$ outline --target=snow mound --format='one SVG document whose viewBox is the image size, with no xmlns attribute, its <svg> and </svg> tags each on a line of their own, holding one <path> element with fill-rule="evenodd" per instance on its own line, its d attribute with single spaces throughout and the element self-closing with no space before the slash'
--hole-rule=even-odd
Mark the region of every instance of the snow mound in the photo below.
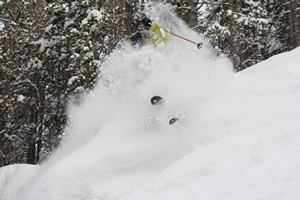
<svg viewBox="0 0 300 200">
<path fill-rule="evenodd" d="M 294 51 L 276 56 L 233 76 L 231 80 L 227 81 L 223 86 L 223 91 L 201 105 L 205 114 L 206 123 L 202 124 L 197 128 L 197 132 L 194 136 L 195 141 L 199 140 L 203 143 L 194 151 L 169 167 L 150 184 L 122 199 L 161 199 L 165 200 L 172 199 L 220 199 L 224 200 L 241 199 L 273 199 L 299 199 L 300 195 L 299 189 L 300 179 L 299 167 L 300 163 L 299 152 L 300 132 L 300 110 L 299 106 L 300 94 L 300 73 L 299 64 L 300 47 Z"/>
<path fill-rule="evenodd" d="M 37 167 L 34 165 L 18 164 L 7 166 L 0 168 L 0 193 L 1 199 L 5 200 L 8 199 L 14 199 L 20 192 L 25 185 L 31 178 L 34 174 L 36 170 Z"/>
</svg>

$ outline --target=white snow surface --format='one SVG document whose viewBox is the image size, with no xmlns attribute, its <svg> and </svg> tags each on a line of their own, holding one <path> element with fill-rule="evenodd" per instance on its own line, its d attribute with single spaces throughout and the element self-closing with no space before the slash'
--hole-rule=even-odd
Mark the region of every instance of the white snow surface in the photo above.
<svg viewBox="0 0 300 200">
<path fill-rule="evenodd" d="M 97 88 L 92 92 L 84 97 L 84 103 L 79 106 L 70 104 L 69 113 L 71 126 L 68 131 L 72 134 L 53 155 L 49 160 L 35 169 L 31 179 L 27 181 L 20 175 L 14 177 L 6 174 L 16 174 L 16 166 L 7 166 L 0 169 L 0 197 L 5 200 L 163 200 L 293 200 L 300 199 L 300 71 L 300 48 L 273 57 L 241 72 L 234 74 L 231 64 L 227 59 L 214 56 L 207 42 L 197 34 L 190 31 L 178 20 L 170 21 L 175 17 L 162 6 L 153 10 L 148 10 L 148 15 L 155 21 L 169 28 L 175 33 L 196 41 L 204 41 L 204 47 L 200 50 L 192 44 L 174 37 L 166 50 L 149 46 L 139 50 L 132 49 L 126 42 L 112 54 L 103 67 Z M 164 105 L 154 106 L 149 103 L 153 95 L 161 95 L 165 100 Z M 17 165 L 20 174 L 34 170 L 24 165 Z M 167 123 L 172 116 L 182 119 L 171 126 Z M 18 183 L 15 188 L 11 187 L 14 183 Z"/>
</svg>

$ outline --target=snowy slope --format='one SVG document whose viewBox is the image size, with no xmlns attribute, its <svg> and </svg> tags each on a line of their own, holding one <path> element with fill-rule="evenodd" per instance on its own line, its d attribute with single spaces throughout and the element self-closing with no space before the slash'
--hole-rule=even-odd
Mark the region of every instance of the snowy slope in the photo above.
<svg viewBox="0 0 300 200">
<path fill-rule="evenodd" d="M 206 122 L 198 126 L 197 131 L 198 136 L 193 136 L 198 139 L 204 141 L 197 149 L 169 167 L 150 184 L 122 199 L 190 199 L 247 199 L 251 200 L 256 199 L 286 199 L 294 200 L 300 198 L 300 156 L 300 123 L 300 109 L 299 105 L 300 95 L 300 74 L 299 63 L 300 47 L 292 52 L 279 55 L 240 73 L 235 74 L 224 86 L 220 93 L 201 105 L 202 109 L 206 114 Z M 213 138 L 209 142 L 205 141 L 208 137 Z M 207 127 L 207 125 L 216 127 Z"/>
<path fill-rule="evenodd" d="M 172 43 L 165 49 L 146 47 L 139 51 L 133 50 L 126 42 L 112 54 L 103 68 L 98 87 L 85 97 L 82 105 L 70 105 L 69 114 L 71 121 L 71 136 L 51 158 L 48 162 L 35 169 L 17 165 L 19 170 L 14 166 L 8 166 L 0 169 L 0 197 L 5 200 L 110 200 L 114 199 L 131 200 L 172 200 L 177 199 L 188 200 L 197 199 L 212 200 L 257 199 L 274 200 L 278 199 L 293 200 L 300 198 L 300 145 L 300 109 L 299 105 L 300 95 L 300 48 L 274 57 L 239 73 L 233 73 L 231 65 L 227 59 L 214 56 L 207 42 L 200 51 L 190 43 L 173 38 Z M 148 15 L 159 23 L 172 28 L 172 31 L 196 41 L 201 40 L 200 36 L 190 31 L 163 6 L 148 11 Z M 162 95 L 165 99 L 165 104 L 161 106 L 152 106 L 149 99 L 154 95 Z M 182 118 L 179 122 L 171 126 L 167 123 L 172 116 Z M 25 185 L 23 175 L 12 176 L 18 173 L 33 177 Z M 11 187 L 17 182 L 16 188 Z"/>
<path fill-rule="evenodd" d="M 0 168 L 0 199 L 14 199 L 15 196 L 21 191 L 24 186 L 31 178 L 34 174 L 37 168 L 38 167 L 34 165 L 16 164 Z"/>
</svg>

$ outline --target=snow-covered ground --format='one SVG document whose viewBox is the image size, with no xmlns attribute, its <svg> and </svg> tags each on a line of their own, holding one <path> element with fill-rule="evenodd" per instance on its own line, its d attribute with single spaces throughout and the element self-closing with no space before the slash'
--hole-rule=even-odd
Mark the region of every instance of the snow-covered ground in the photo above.
<svg viewBox="0 0 300 200">
<path fill-rule="evenodd" d="M 71 121 L 70 131 L 72 135 L 47 162 L 39 166 L 17 165 L 7 166 L 0 169 L 0 198 L 4 200 L 185 200 L 296 200 L 300 198 L 300 48 L 271 58 L 239 73 L 234 73 L 231 64 L 227 59 L 214 56 L 207 42 L 200 51 L 194 45 L 173 37 L 172 44 L 165 50 L 146 47 L 138 51 L 133 49 L 126 43 L 113 53 L 103 68 L 98 87 L 92 92 L 84 97 L 84 102 L 81 106 L 70 105 L 69 113 Z M 158 10 L 148 10 L 148 16 L 161 24 L 172 28 L 172 31 L 195 41 L 204 40 L 198 35 L 190 31 L 178 20 L 169 21 L 175 17 L 169 12 L 162 13 Z M 154 106 L 149 103 L 153 95 L 162 95 L 165 99 L 164 105 Z M 182 119 L 171 126 L 167 122 L 174 116 Z"/>
</svg>

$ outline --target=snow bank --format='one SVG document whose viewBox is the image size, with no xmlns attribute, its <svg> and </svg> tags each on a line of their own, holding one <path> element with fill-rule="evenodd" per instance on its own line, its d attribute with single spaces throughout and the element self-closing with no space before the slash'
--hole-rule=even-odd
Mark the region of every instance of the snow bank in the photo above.
<svg viewBox="0 0 300 200">
<path fill-rule="evenodd" d="M 199 140 L 199 147 L 193 152 L 169 167 L 150 184 L 123 199 L 166 199 L 220 199 L 224 200 L 241 199 L 251 200 L 256 199 L 298 199 L 300 195 L 299 189 L 300 179 L 299 165 L 300 141 L 299 129 L 300 111 L 299 107 L 300 93 L 299 89 L 300 83 L 300 70 L 298 66 L 300 52 L 300 48 L 291 52 L 279 55 L 237 74 L 223 86 L 223 90 L 201 106 L 205 116 L 197 129 L 197 133 L 193 136 L 195 141 Z"/>
<path fill-rule="evenodd" d="M 10 199 L 14 199 L 25 185 L 26 185 L 35 172 L 37 167 L 38 166 L 32 165 L 31 165 L 18 164 L 14 165 L 7 166 L 0 168 L 0 195 L 2 200 Z"/>
</svg>

